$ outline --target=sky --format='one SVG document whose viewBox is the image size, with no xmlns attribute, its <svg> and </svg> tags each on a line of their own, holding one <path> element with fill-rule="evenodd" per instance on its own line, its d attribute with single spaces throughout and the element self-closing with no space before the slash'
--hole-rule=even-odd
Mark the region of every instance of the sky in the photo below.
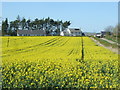
<svg viewBox="0 0 120 90">
<path fill-rule="evenodd" d="M 24 17 L 27 19 L 29 19 L 29 18 L 33 20 L 36 18 L 38 18 L 40 19 L 49 17 L 55 20 L 71 21 L 71 25 L 68 27 L 73 28 L 80 28 L 85 32 L 100 32 L 100 31 L 105 29 L 106 27 L 111 25 L 112 26 L 116 26 L 118 22 L 118 3 L 116 2 L 2 2 L 2 17 L 3 19 L 8 18 L 9 21 L 15 20 L 18 15 L 20 15 L 21 18 Z"/>
</svg>

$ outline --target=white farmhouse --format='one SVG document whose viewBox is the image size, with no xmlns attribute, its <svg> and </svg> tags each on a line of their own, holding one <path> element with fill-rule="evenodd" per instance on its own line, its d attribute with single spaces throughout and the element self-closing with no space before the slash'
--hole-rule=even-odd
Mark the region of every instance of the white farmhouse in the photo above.
<svg viewBox="0 0 120 90">
<path fill-rule="evenodd" d="M 63 31 L 61 31 L 60 35 L 63 36 L 82 36 L 82 32 L 81 29 L 73 28 L 68 28 Z"/>
<path fill-rule="evenodd" d="M 68 28 L 66 29 L 65 30 L 60 32 L 60 35 L 63 36 L 70 36 L 71 34 L 70 28 L 69 30 Z"/>
</svg>

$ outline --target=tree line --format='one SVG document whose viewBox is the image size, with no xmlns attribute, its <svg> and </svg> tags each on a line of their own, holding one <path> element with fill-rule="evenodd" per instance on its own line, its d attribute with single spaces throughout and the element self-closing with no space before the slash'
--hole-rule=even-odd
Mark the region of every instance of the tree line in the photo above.
<svg viewBox="0 0 120 90">
<path fill-rule="evenodd" d="M 40 19 L 36 18 L 35 20 L 27 19 L 26 20 L 23 16 L 22 20 L 19 15 L 18 15 L 16 19 L 16 20 L 8 22 L 8 18 L 6 18 L 6 19 L 2 21 L 2 35 L 6 35 L 15 36 L 17 35 L 17 30 L 44 30 L 46 31 L 46 35 L 49 36 L 53 35 L 58 36 L 60 35 L 60 30 L 64 30 L 65 28 L 69 28 L 68 27 L 71 23 L 70 21 L 66 21 L 64 22 L 61 20 L 55 20 L 49 17 L 47 18 Z"/>
<path fill-rule="evenodd" d="M 105 38 L 115 41 L 120 43 L 120 24 L 116 25 L 115 27 L 111 26 L 108 26 L 104 29 L 106 33 L 105 36 Z"/>
<path fill-rule="evenodd" d="M 108 26 L 104 29 L 106 33 L 106 35 L 110 35 L 117 36 L 118 34 L 118 29 L 119 25 L 114 26 L 116 27 L 110 26 Z"/>
</svg>

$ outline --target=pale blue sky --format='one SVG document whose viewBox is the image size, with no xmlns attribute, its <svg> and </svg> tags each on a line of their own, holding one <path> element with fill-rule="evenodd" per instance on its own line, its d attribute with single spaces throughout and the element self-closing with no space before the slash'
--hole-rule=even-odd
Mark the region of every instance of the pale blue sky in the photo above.
<svg viewBox="0 0 120 90">
<path fill-rule="evenodd" d="M 22 16 L 20 17 L 24 17 L 28 19 L 30 19 L 29 18 L 33 20 L 36 18 L 42 19 L 40 18 L 45 18 L 49 17 L 54 19 L 55 20 L 59 19 L 64 21 L 69 20 L 71 21 L 71 25 L 68 27 L 79 27 L 83 29 L 83 31 L 92 32 L 98 32 L 102 30 L 106 27 L 110 25 L 115 26 L 118 22 L 118 3 L 116 2 L 15 2 L 3 2 L 2 5 L 2 16 L 3 18 L 7 18 L 10 20 L 8 21 L 15 20 L 18 15 Z"/>
</svg>

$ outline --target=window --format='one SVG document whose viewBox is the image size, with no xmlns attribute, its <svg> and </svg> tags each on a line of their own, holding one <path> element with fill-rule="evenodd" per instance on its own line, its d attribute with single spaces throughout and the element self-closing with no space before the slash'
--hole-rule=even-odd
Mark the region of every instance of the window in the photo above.
<svg viewBox="0 0 120 90">
<path fill-rule="evenodd" d="M 77 30 L 81 30 L 79 29 L 74 29 Z"/>
</svg>

